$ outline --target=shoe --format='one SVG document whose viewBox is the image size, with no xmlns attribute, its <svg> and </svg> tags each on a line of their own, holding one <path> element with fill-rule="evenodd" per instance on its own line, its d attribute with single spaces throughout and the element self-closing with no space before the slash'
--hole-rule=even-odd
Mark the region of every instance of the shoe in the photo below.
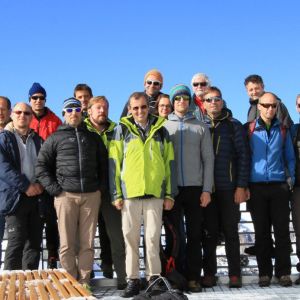
<svg viewBox="0 0 300 300">
<path fill-rule="evenodd" d="M 117 290 L 125 290 L 126 286 L 127 288 L 127 283 L 118 283 L 117 286 Z"/>
<path fill-rule="evenodd" d="M 57 269 L 57 259 L 54 257 L 49 257 L 48 260 L 48 269 Z"/>
<path fill-rule="evenodd" d="M 202 282 L 201 280 L 202 287 L 210 288 L 217 285 L 216 283 L 217 281 L 215 276 L 210 275 L 206 275 L 202 278 Z"/>
<path fill-rule="evenodd" d="M 202 292 L 202 288 L 199 282 L 195 280 L 190 280 L 192 281 L 188 281 L 188 288 L 190 292 L 195 293 Z"/>
<path fill-rule="evenodd" d="M 108 264 L 101 264 L 101 267 L 103 274 L 104 277 L 109 279 L 113 279 L 113 274 L 112 265 Z"/>
<path fill-rule="evenodd" d="M 294 284 L 299 285 L 300 283 L 300 276 L 295 280 Z"/>
<path fill-rule="evenodd" d="M 299 262 L 296 264 L 296 268 L 299 273 L 300 271 L 300 262 Z"/>
<path fill-rule="evenodd" d="M 279 285 L 281 285 L 283 287 L 287 287 L 292 285 L 292 281 L 290 277 L 290 275 L 284 275 L 279 278 L 279 283 L 278 281 Z"/>
<path fill-rule="evenodd" d="M 127 286 L 121 295 L 121 297 L 126 298 L 130 298 L 134 296 L 139 294 L 140 290 L 140 280 L 138 279 L 129 279 L 127 285 Z"/>
<path fill-rule="evenodd" d="M 269 276 L 265 275 L 266 276 L 259 276 L 259 280 L 258 285 L 261 287 L 266 287 L 270 286 L 271 282 L 271 278 Z"/>
<path fill-rule="evenodd" d="M 239 276 L 230 276 L 229 279 L 229 288 L 241 288 L 242 286 L 242 278 Z"/>
<path fill-rule="evenodd" d="M 246 253 L 246 254 L 255 256 L 256 255 L 256 251 L 255 246 L 252 246 L 248 247 L 244 249 L 244 253 Z"/>
</svg>

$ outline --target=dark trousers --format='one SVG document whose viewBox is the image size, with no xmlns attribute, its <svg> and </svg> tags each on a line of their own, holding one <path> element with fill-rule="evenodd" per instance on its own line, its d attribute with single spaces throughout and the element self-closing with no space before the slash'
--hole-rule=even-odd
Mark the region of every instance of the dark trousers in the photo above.
<svg viewBox="0 0 300 300">
<path fill-rule="evenodd" d="M 217 272 L 216 250 L 220 231 L 224 234 L 226 255 L 228 264 L 228 270 L 229 276 L 240 276 L 241 272 L 240 265 L 240 244 L 238 230 L 238 224 L 240 220 L 240 213 L 239 206 L 234 201 L 234 190 L 217 190 L 212 196 L 212 201 L 204 210 L 204 228 L 203 251 L 203 263 L 204 275 L 209 275 L 214 276 Z"/>
<path fill-rule="evenodd" d="M 28 197 L 22 194 L 20 202 L 16 210 L 13 214 L 6 216 L 8 242 L 5 255 L 4 270 L 19 270 L 21 269 L 26 270 L 38 269 L 40 256 L 42 237 L 42 222 L 40 217 L 38 201 L 37 197 Z"/>
<path fill-rule="evenodd" d="M 186 231 L 186 237 L 187 241 L 186 246 L 186 251 L 185 255 L 180 252 L 176 262 L 176 268 L 179 269 L 181 264 L 180 257 L 186 257 L 186 268 L 185 275 L 188 280 L 199 280 L 202 266 L 202 236 L 203 214 L 203 209 L 200 205 L 200 198 L 202 191 L 202 187 L 191 186 L 187 187 L 179 187 L 179 193 L 176 197 L 173 209 L 168 213 L 168 217 L 174 226 L 176 230 L 180 235 L 184 234 L 181 229 L 183 215 L 185 217 Z M 179 240 L 185 239 L 185 236 L 181 236 Z"/>
<path fill-rule="evenodd" d="M 104 265 L 112 266 L 112 261 L 111 248 L 110 241 L 108 236 L 105 222 L 102 214 L 101 209 L 100 210 L 98 218 L 99 238 L 101 250 L 100 254 L 101 264 Z"/>
<path fill-rule="evenodd" d="M 293 191 L 291 203 L 292 215 L 293 224 L 296 238 L 296 253 L 299 261 L 300 259 L 300 188 L 299 186 L 295 186 Z"/>
<path fill-rule="evenodd" d="M 255 232 L 256 246 L 256 254 L 259 271 L 259 276 L 267 276 L 272 277 L 273 273 L 273 269 L 271 255 L 271 246 L 269 242 L 271 238 L 271 226 L 273 226 L 275 241 L 275 276 L 278 277 L 291 274 L 290 243 L 289 220 L 290 209 L 289 206 L 289 199 L 290 195 L 287 183 L 271 183 L 267 184 L 261 183 L 254 183 L 250 185 L 250 191 L 251 195 L 250 204 Z"/>
</svg>

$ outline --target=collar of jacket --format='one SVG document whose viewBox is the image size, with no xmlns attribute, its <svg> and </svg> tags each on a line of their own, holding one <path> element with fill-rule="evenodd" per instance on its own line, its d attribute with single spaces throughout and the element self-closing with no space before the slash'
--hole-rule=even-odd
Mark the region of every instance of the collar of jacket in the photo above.
<svg viewBox="0 0 300 300">
<path fill-rule="evenodd" d="M 84 123 L 85 122 L 82 122 L 76 127 L 73 127 L 65 123 L 58 128 L 57 131 L 71 131 L 76 129 L 77 128 L 78 131 L 88 130 L 87 129 Z"/>
<path fill-rule="evenodd" d="M 230 119 L 228 118 L 232 117 L 228 109 L 222 109 L 222 110 L 220 114 L 220 115 L 215 118 L 211 118 L 208 114 L 206 115 L 205 116 L 205 120 L 209 120 L 209 122 L 217 122 L 222 121 L 226 119 Z"/>
<path fill-rule="evenodd" d="M 116 123 L 115 123 L 109 119 L 107 119 L 108 126 L 104 131 L 100 132 L 93 126 L 89 118 L 88 117 L 84 119 L 84 122 L 88 130 L 96 133 L 100 135 L 105 134 L 105 133 L 113 131 L 113 130 L 116 126 Z"/>
<path fill-rule="evenodd" d="M 189 111 L 183 116 L 185 117 L 181 118 L 173 112 L 172 113 L 168 115 L 168 120 L 173 121 L 185 121 L 193 119 L 196 119 L 195 114 L 194 116 L 193 112 Z"/>
<path fill-rule="evenodd" d="M 257 117 L 256 124 L 255 128 L 261 128 L 266 130 L 267 128 L 266 129 L 266 125 L 265 123 L 261 117 L 259 117 L 258 119 Z M 279 120 L 275 117 L 274 117 L 271 122 L 271 124 L 270 128 L 278 126 L 280 126 L 280 124 Z"/>
</svg>

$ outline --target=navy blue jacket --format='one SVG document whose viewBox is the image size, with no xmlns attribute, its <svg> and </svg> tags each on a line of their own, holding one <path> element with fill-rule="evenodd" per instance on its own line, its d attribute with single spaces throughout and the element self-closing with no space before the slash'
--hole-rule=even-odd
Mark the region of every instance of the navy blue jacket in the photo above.
<svg viewBox="0 0 300 300">
<path fill-rule="evenodd" d="M 221 115 L 215 119 L 211 119 L 208 115 L 205 115 L 204 120 L 205 124 L 210 128 L 212 138 L 215 157 L 214 171 L 215 189 L 220 190 L 229 190 L 234 189 L 237 187 L 247 187 L 249 178 L 249 153 L 248 149 L 247 138 L 242 125 L 239 121 L 231 117 L 231 113 L 228 109 L 223 109 Z"/>
<path fill-rule="evenodd" d="M 0 214 L 5 215 L 10 214 L 14 212 L 20 200 L 21 194 L 26 192 L 31 182 L 21 172 L 20 154 L 15 134 L 9 131 L 5 130 L 0 133 L 0 200 Z M 33 132 L 33 138 L 36 148 L 37 155 L 42 144 L 42 140 L 37 134 Z"/>
</svg>

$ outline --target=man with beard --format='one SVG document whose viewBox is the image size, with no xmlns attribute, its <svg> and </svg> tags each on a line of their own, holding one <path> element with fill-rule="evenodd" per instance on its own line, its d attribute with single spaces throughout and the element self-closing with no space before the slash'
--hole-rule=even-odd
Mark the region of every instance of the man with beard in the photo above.
<svg viewBox="0 0 300 300">
<path fill-rule="evenodd" d="M 102 202 L 99 217 L 104 219 L 104 222 L 99 220 L 98 221 L 100 227 L 105 223 L 105 228 L 99 228 L 100 232 L 106 229 L 109 238 L 108 243 L 111 249 L 112 258 L 117 276 L 117 285 L 118 289 L 124 289 L 126 285 L 125 258 L 125 248 L 122 230 L 121 217 L 121 213 L 111 205 L 110 195 L 108 194 L 102 196 Z M 88 130 L 95 132 L 100 135 L 107 149 L 112 138 L 113 131 L 116 125 L 115 123 L 108 118 L 109 102 L 105 96 L 98 96 L 90 99 L 88 106 L 88 116 L 85 120 Z M 102 267 L 108 268 L 109 266 L 105 267 L 102 263 Z"/>
</svg>

